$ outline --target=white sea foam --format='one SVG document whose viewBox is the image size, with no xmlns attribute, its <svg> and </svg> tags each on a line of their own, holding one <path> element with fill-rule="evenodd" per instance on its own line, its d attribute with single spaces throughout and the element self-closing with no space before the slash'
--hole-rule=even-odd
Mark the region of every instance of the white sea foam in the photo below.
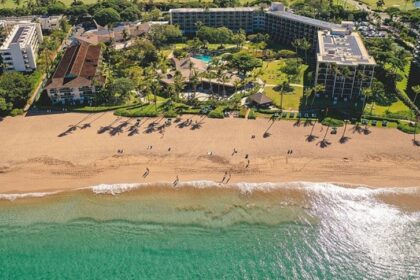
<svg viewBox="0 0 420 280">
<path fill-rule="evenodd" d="M 0 200 L 8 200 L 13 201 L 17 199 L 28 198 L 37 198 L 44 197 L 50 195 L 52 195 L 57 193 L 59 192 L 33 192 L 31 193 L 24 193 L 6 194 L 0 194 Z"/>
<path fill-rule="evenodd" d="M 126 183 L 122 183 L 120 184 L 102 184 L 90 187 L 89 188 L 96 194 L 109 194 L 114 195 L 133 190 L 145 185 L 147 184 Z"/>
<path fill-rule="evenodd" d="M 223 184 L 208 180 L 197 180 L 195 181 L 182 181 L 175 186 L 170 182 L 140 183 L 101 184 L 77 189 L 75 190 L 90 190 L 96 194 L 104 194 L 115 195 L 136 190 L 143 187 L 164 187 L 177 189 L 191 187 L 199 189 L 216 188 L 237 189 L 244 193 L 251 193 L 254 191 L 265 191 L 269 192 L 278 189 L 303 190 L 308 192 L 321 193 L 325 194 L 365 198 L 371 197 L 380 194 L 416 194 L 420 195 L 420 187 L 402 187 L 380 188 L 372 188 L 361 185 L 349 187 L 342 187 L 351 185 L 342 184 L 311 182 L 302 181 L 290 182 L 269 182 L 255 183 L 243 182 L 228 184 Z M 26 198 L 38 198 L 59 193 L 59 190 L 54 192 L 9 193 L 4 194 L 0 194 L 0 200 L 8 200 L 12 201 L 17 199 Z"/>
</svg>

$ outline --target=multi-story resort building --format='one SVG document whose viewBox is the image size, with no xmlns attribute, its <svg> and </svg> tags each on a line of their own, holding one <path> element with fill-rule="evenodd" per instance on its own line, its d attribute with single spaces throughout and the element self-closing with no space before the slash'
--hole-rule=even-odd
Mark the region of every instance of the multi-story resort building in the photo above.
<svg viewBox="0 0 420 280">
<path fill-rule="evenodd" d="M 13 27 L 4 40 L 0 48 L 0 52 L 6 71 L 12 71 L 29 72 L 35 70 L 37 66 L 36 62 L 39 46 L 43 39 L 41 28 L 38 23 L 20 23 L 13 26 Z"/>
<path fill-rule="evenodd" d="M 197 31 L 197 23 L 200 22 L 205 26 L 216 27 L 226 27 L 234 31 L 237 31 L 241 29 L 248 33 L 260 31 L 264 29 L 264 21 L 265 13 L 259 7 L 236 7 L 234 8 L 188 8 L 172 9 L 169 11 L 170 17 L 170 24 L 178 25 L 184 34 L 188 35 L 193 34 Z"/>
<path fill-rule="evenodd" d="M 186 35 L 197 31 L 197 21 L 207 26 L 214 27 L 225 26 L 233 30 L 242 29 L 249 33 L 260 31 L 269 34 L 271 39 L 290 46 L 297 39 L 305 38 L 311 45 L 310 52 L 315 54 L 317 69 L 315 79 L 316 83 L 325 84 L 325 93 L 333 98 L 343 97 L 345 99 L 363 94 L 362 88 L 370 87 L 374 72 L 375 62 L 373 58 L 369 56 L 359 35 L 353 31 L 353 22 L 344 22 L 337 24 L 297 15 L 286 10 L 282 3 L 273 3 L 267 11 L 259 8 L 228 8 L 206 9 L 170 9 L 170 23 L 178 26 Z"/>
<path fill-rule="evenodd" d="M 64 54 L 50 82 L 45 88 L 50 98 L 54 104 L 60 103 L 63 104 L 81 104 L 86 103 L 92 100 L 96 91 L 103 83 L 103 78 L 100 74 L 99 63 L 100 65 L 101 47 L 82 42 L 68 48 Z"/>
<path fill-rule="evenodd" d="M 332 98 L 336 100 L 340 97 L 347 99 L 360 96 L 363 92 L 363 88 L 367 88 L 371 85 L 374 73 L 374 69 L 376 64 L 374 59 L 368 53 L 358 33 L 349 31 L 345 32 L 335 30 L 329 31 L 325 30 L 323 31 L 318 31 L 318 48 L 316 69 L 315 80 L 315 84 L 321 84 L 325 86 L 325 94 L 329 94 Z"/>
</svg>

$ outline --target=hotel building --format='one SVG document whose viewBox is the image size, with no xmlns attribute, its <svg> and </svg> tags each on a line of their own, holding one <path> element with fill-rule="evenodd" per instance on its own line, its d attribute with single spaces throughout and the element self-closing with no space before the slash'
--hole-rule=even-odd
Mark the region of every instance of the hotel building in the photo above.
<svg viewBox="0 0 420 280">
<path fill-rule="evenodd" d="M 8 71 L 30 72 L 36 69 L 37 65 L 36 62 L 39 46 L 43 39 L 41 28 L 39 24 L 35 23 L 19 23 L 13 26 L 13 27 L 4 40 L 0 48 L 0 54 L 5 65 L 5 70 Z"/>
<path fill-rule="evenodd" d="M 340 97 L 346 99 L 361 96 L 363 88 L 367 88 L 371 86 L 374 73 L 374 69 L 376 64 L 374 59 L 368 53 L 358 33 L 349 31 L 334 30 L 330 31 L 324 30 L 318 32 L 318 48 L 316 69 L 315 80 L 315 84 L 323 84 L 325 87 L 325 94 L 329 95 L 336 100 Z"/>
<path fill-rule="evenodd" d="M 358 33 L 353 32 L 353 23 L 344 21 L 340 24 L 336 24 L 302 16 L 287 11 L 282 3 L 273 3 L 267 11 L 259 8 L 228 8 L 206 9 L 170 9 L 170 24 L 178 25 L 185 34 L 192 34 L 197 30 L 196 23 L 200 21 L 204 25 L 212 27 L 225 26 L 233 30 L 243 29 L 248 33 L 260 31 L 269 34 L 272 40 L 291 46 L 295 40 L 305 38 L 311 43 L 310 53 L 316 54 L 316 73 L 315 78 L 316 84 L 325 84 L 325 94 L 334 99 L 341 97 L 345 99 L 352 98 L 361 94 L 363 89 L 371 85 L 374 73 L 375 61 L 368 53 Z"/>
<path fill-rule="evenodd" d="M 68 48 L 64 54 L 51 80 L 45 88 L 50 98 L 54 104 L 60 103 L 63 104 L 82 104 L 91 101 L 93 98 L 95 93 L 100 85 L 103 84 L 103 78 L 100 74 L 99 68 L 101 51 L 101 47 L 88 44 L 82 41 L 80 44 L 74 45 Z"/>
<path fill-rule="evenodd" d="M 205 26 L 216 27 L 226 27 L 234 31 L 238 31 L 241 29 L 248 33 L 251 33 L 264 30 L 264 21 L 265 15 L 264 11 L 257 7 L 234 7 L 232 8 L 210 8 L 206 9 L 200 8 L 188 8 L 172 9 L 169 11 L 170 17 L 170 24 L 179 26 L 183 33 L 187 35 L 194 34 L 197 30 L 197 23 L 200 22 Z"/>
</svg>

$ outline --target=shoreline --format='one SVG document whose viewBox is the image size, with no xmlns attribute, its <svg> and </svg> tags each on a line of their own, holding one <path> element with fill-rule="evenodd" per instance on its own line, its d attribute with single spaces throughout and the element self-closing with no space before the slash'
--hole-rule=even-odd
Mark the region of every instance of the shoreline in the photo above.
<svg viewBox="0 0 420 280">
<path fill-rule="evenodd" d="M 420 149 L 411 143 L 412 136 L 393 129 L 379 128 L 370 128 L 371 133 L 366 135 L 353 131 L 352 125 L 347 126 L 346 135 L 349 139 L 344 145 L 338 141 L 343 134 L 345 128 L 337 128 L 337 135 L 325 134 L 326 128 L 317 123 L 315 127 L 299 125 L 289 121 L 277 121 L 273 123 L 265 119 L 249 120 L 228 118 L 223 120 L 205 119 L 199 116 L 184 116 L 182 120 L 191 119 L 200 123 L 200 128 L 182 127 L 174 123 L 162 131 L 148 131 L 150 123 L 157 122 L 156 128 L 165 123 L 165 118 L 142 118 L 137 134 L 130 135 L 136 119 L 116 117 L 109 112 L 93 114 L 69 113 L 7 118 L 0 122 L 1 155 L 0 160 L 0 193 L 20 193 L 74 189 L 102 184 L 173 182 L 178 175 L 180 182 L 203 180 L 220 182 L 227 171 L 231 178 L 229 183 L 250 182 L 256 183 L 271 182 L 330 182 L 341 185 L 361 185 L 372 188 L 401 187 L 420 187 Z M 326 135 L 327 147 L 321 148 L 319 142 Z M 312 143 L 306 140 L 311 131 L 316 138 Z M 147 168 L 151 171 L 146 178 L 142 176 Z M 117 153 L 118 149 L 124 149 L 124 154 Z M 293 149 L 292 156 L 286 153 Z M 269 136 L 263 137 L 267 131 Z"/>
</svg>

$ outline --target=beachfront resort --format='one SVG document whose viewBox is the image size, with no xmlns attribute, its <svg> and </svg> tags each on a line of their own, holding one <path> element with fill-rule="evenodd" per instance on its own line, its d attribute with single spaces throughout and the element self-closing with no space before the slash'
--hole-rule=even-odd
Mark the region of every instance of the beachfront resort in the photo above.
<svg viewBox="0 0 420 280">
<path fill-rule="evenodd" d="M 91 15 L 87 13 L 64 15 L 9 17 L 2 18 L 2 47 L 1 51 L 4 75 L 21 72 L 32 77 L 26 81 L 32 89 L 28 94 L 28 103 L 10 101 L 8 113 L 18 114 L 30 109 L 41 110 L 116 110 L 115 114 L 132 117 L 157 116 L 175 117 L 184 114 L 204 114 L 215 119 L 230 116 L 246 118 L 305 118 L 316 119 L 335 118 L 341 123 L 348 121 L 384 126 L 401 126 L 406 131 L 417 131 L 416 122 L 418 113 L 417 82 L 412 77 L 416 67 L 407 67 L 415 57 L 395 40 L 392 33 L 377 38 L 367 37 L 359 33 L 371 19 L 370 13 L 358 13 L 341 8 L 347 16 L 322 17 L 312 15 L 300 5 L 274 2 L 269 5 L 219 7 L 215 6 L 189 7 L 185 4 L 165 9 L 154 9 L 136 13 L 136 4 L 123 3 L 131 12 L 103 8 L 100 4 L 92 5 L 102 11 Z"/>
</svg>

